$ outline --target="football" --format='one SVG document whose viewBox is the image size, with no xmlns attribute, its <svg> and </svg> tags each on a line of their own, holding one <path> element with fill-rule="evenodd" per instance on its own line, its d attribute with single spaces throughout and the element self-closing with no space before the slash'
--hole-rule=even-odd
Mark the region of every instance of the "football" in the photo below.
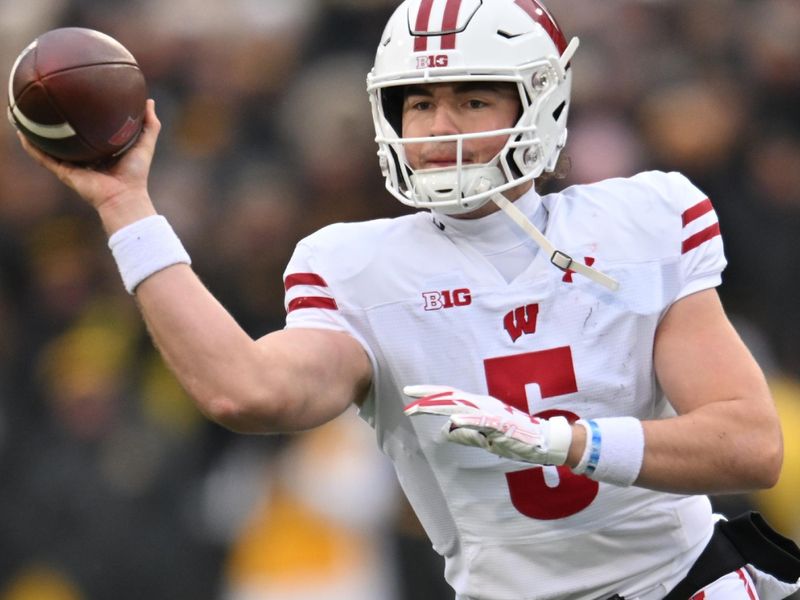
<svg viewBox="0 0 800 600">
<path fill-rule="evenodd" d="M 51 30 L 41 35 L 24 49 L 13 64 L 9 80 L 8 117 L 36 148 L 58 159 L 80 164 L 100 163 L 119 156 L 135 142 L 142 128 L 147 92 L 145 78 L 133 55 L 120 43 L 109 35 L 87 28 L 70 27 Z"/>
</svg>

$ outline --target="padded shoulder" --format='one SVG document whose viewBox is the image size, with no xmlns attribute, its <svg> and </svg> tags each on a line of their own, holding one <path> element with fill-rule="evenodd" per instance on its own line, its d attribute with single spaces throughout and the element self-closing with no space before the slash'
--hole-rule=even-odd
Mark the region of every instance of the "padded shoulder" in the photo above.
<svg viewBox="0 0 800 600">
<path fill-rule="evenodd" d="M 608 261 L 640 262 L 681 256 L 686 218 L 707 204 L 711 214 L 716 219 L 707 197 L 684 176 L 676 172 L 649 171 L 627 178 L 614 178 L 591 184 L 573 186 L 560 193 L 547 196 L 544 201 L 551 213 L 552 235 L 564 246 L 594 254 L 600 254 Z"/>
<path fill-rule="evenodd" d="M 328 287 L 336 293 L 337 300 L 342 307 L 349 305 L 368 306 L 381 303 L 416 291 L 413 279 L 392 276 L 396 273 L 424 275 L 426 271 L 436 272 L 435 258 L 441 255 L 440 245 L 447 244 L 446 238 L 438 231 L 429 214 L 421 212 L 396 218 L 352 223 L 338 223 L 324 227 L 299 242 L 285 272 L 285 277 L 298 273 L 312 273 L 324 279 Z"/>
</svg>

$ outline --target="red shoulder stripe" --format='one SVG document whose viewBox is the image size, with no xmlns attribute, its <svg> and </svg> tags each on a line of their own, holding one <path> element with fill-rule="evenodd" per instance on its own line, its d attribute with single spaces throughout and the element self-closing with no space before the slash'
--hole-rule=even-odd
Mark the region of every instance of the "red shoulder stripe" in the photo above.
<svg viewBox="0 0 800 600">
<path fill-rule="evenodd" d="M 295 310 L 307 308 L 315 308 L 331 310 L 338 310 L 338 306 L 333 298 L 316 296 L 308 296 L 306 297 L 299 297 L 292 300 L 288 303 L 287 314 Z"/>
<path fill-rule="evenodd" d="M 706 242 L 721 234 L 719 223 L 715 223 L 691 236 L 682 242 L 682 254 L 685 254 Z"/>
<path fill-rule="evenodd" d="M 683 227 L 686 227 L 688 224 L 707 213 L 712 211 L 713 207 L 710 199 L 706 198 L 706 199 L 685 210 L 682 214 L 682 221 Z"/>
<path fill-rule="evenodd" d="M 291 288 L 297 285 L 310 285 L 323 287 L 327 287 L 327 284 L 321 276 L 313 273 L 296 273 L 286 276 L 284 283 L 285 291 L 287 291 Z"/>
</svg>

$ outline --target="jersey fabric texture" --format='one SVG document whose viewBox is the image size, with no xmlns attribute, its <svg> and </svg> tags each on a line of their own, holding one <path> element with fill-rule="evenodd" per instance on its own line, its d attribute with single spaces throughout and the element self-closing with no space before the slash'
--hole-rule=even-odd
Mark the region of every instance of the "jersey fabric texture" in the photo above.
<svg viewBox="0 0 800 600">
<path fill-rule="evenodd" d="M 447 418 L 434 415 L 409 419 L 402 410 L 411 400 L 401 393 L 406 384 L 441 384 L 496 397 L 534 415 L 589 419 L 622 415 L 654 420 L 675 414 L 654 378 L 652 357 L 655 332 L 661 318 L 674 302 L 692 293 L 717 286 L 726 263 L 717 218 L 709 199 L 681 174 L 655 171 L 571 188 L 541 197 L 531 190 L 516 203 L 559 249 L 620 281 L 619 291 L 612 292 L 585 278 L 556 268 L 543 253 L 525 245 L 511 221 L 500 212 L 475 220 L 458 220 L 422 212 L 398 218 L 327 226 L 299 243 L 285 273 L 287 327 L 318 328 L 346 331 L 362 344 L 373 365 L 373 386 L 359 414 L 374 427 L 380 447 L 392 459 L 401 484 L 437 551 L 446 558 L 446 577 L 461 600 L 596 600 L 616 593 L 628 598 L 662 598 L 686 573 L 713 533 L 713 520 L 708 499 L 598 483 L 560 467 L 534 467 L 495 456 L 480 449 L 442 442 L 438 432 Z M 518 258 L 526 246 L 532 257 L 525 266 L 503 270 L 496 265 L 504 254 Z"/>
</svg>

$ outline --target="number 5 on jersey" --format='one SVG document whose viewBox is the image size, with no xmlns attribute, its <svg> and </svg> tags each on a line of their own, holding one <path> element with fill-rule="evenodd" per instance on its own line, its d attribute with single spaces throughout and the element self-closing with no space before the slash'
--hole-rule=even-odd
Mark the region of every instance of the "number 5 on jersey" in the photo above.
<svg viewBox="0 0 800 600">
<path fill-rule="evenodd" d="M 534 383 L 539 385 L 542 399 L 578 392 L 570 347 L 565 347 L 486 359 L 484 365 L 489 395 L 493 396 L 520 410 L 530 412 L 525 386 Z M 580 512 L 590 505 L 598 493 L 599 483 L 584 477 L 576 475 L 566 466 L 558 467 L 547 466 L 527 469 L 506 474 L 512 504 L 520 513 L 531 518 L 545 520 L 564 518 Z M 548 410 L 534 413 L 535 417 L 548 418 L 560 415 L 573 422 L 580 417 L 571 412 L 559 410 Z"/>
</svg>

